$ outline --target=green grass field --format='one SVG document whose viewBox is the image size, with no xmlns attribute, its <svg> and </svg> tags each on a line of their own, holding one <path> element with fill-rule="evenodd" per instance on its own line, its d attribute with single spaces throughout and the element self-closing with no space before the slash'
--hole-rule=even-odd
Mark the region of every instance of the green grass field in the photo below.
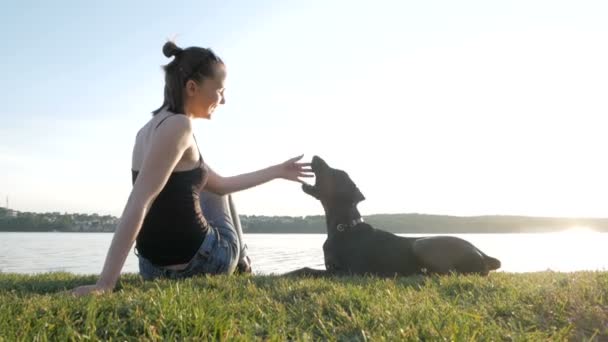
<svg viewBox="0 0 608 342">
<path fill-rule="evenodd" d="M 323 279 L 291 278 L 276 276 L 230 276 L 200 277 L 184 280 L 167 280 L 144 282 L 136 274 L 124 274 L 115 293 L 77 298 L 59 292 L 77 285 L 92 283 L 97 277 L 58 273 L 34 275 L 0 274 L 0 340 L 12 341 L 77 340 L 278 340 L 422 340 L 487 341 L 608 340 L 608 272 L 587 272 L 565 273 L 542 272 L 526 274 L 494 273 L 485 278 L 473 276 L 419 277 L 384 279 L 365 277 L 350 277 Z"/>
</svg>

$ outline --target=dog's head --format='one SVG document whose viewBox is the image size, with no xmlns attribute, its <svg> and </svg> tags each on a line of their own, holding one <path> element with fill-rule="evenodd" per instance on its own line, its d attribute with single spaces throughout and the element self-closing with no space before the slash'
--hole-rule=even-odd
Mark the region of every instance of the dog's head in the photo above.
<svg viewBox="0 0 608 342">
<path fill-rule="evenodd" d="M 319 200 L 325 205 L 339 205 L 349 206 L 354 205 L 366 199 L 345 171 L 332 168 L 322 159 L 318 156 L 314 156 L 311 163 L 312 170 L 315 175 L 315 185 L 303 184 L 302 188 L 304 192 L 314 197 Z"/>
</svg>

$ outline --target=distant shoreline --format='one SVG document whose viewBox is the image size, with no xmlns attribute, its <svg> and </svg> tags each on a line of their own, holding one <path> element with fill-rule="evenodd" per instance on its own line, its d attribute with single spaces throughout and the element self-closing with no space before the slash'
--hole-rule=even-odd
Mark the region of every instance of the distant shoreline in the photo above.
<svg viewBox="0 0 608 342">
<path fill-rule="evenodd" d="M 497 231 L 493 232 L 489 231 L 481 232 L 474 232 L 460 231 L 456 232 L 452 231 L 440 232 L 417 231 L 401 232 L 397 232 L 396 234 L 404 235 L 405 234 L 411 234 L 415 235 L 424 234 L 436 235 L 441 234 L 476 234 L 480 235 L 491 234 L 544 234 L 565 233 L 571 231 L 568 229 L 563 229 L 561 230 L 526 231 Z M 31 230 L 27 231 L 19 230 L 0 230 L 0 233 L 58 233 L 75 234 L 73 233 L 82 234 L 113 234 L 115 231 L 35 231 Z M 243 234 L 254 235 L 311 235 L 326 234 L 326 232 L 301 232 L 297 231 L 287 232 L 252 232 L 244 231 Z M 608 231 L 591 229 L 584 231 L 591 233 L 599 233 L 603 234 L 608 233 Z"/>
<path fill-rule="evenodd" d="M 608 232 L 608 218 L 559 218 L 497 215 L 468 217 L 411 213 L 407 214 L 378 214 L 363 216 L 364 220 L 376 228 L 399 234 L 482 234 L 505 233 L 552 233 L 575 229 L 585 231 Z M 114 232 L 120 220 L 115 217 L 83 214 L 37 213 L 24 213 L 0 208 L 0 232 Z M 253 234 L 326 234 L 326 221 L 323 215 L 297 217 L 289 216 L 273 216 L 239 215 L 244 233 Z"/>
</svg>

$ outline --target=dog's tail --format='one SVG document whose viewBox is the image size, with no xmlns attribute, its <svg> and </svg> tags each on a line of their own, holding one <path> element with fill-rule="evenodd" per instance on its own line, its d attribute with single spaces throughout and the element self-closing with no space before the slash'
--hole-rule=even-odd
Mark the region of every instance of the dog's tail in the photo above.
<svg viewBox="0 0 608 342">
<path fill-rule="evenodd" d="M 498 259 L 485 255 L 484 256 L 485 262 L 489 270 L 495 270 L 500 268 L 501 267 L 501 263 Z"/>
</svg>

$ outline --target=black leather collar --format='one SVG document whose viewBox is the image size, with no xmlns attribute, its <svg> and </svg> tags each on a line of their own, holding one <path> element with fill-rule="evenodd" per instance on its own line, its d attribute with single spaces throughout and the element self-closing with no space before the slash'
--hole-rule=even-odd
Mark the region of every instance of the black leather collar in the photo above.
<svg viewBox="0 0 608 342">
<path fill-rule="evenodd" d="M 336 228 L 339 232 L 343 232 L 346 230 L 351 229 L 357 225 L 364 222 L 362 218 L 360 217 L 358 218 L 353 220 L 348 223 L 341 223 L 337 224 Z"/>
</svg>

